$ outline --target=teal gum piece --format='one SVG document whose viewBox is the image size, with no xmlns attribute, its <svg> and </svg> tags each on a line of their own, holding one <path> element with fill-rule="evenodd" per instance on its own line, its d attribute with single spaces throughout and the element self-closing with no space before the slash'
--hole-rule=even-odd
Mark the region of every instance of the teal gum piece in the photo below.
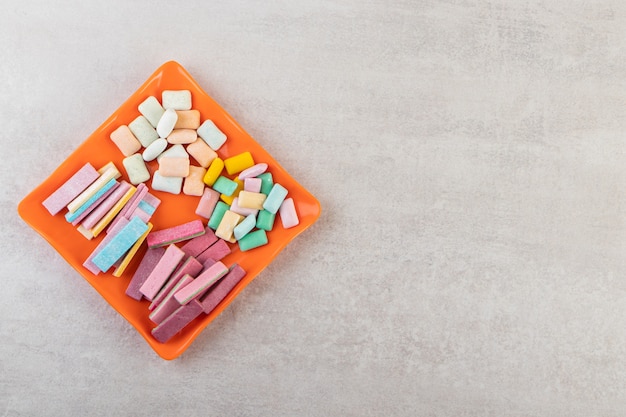
<svg viewBox="0 0 626 417">
<path fill-rule="evenodd" d="M 226 211 L 229 210 L 230 206 L 222 201 L 218 201 L 208 222 L 208 227 L 214 230 L 216 230 L 220 223 Z"/>
<path fill-rule="evenodd" d="M 260 192 L 266 195 L 268 195 L 272 188 L 274 183 L 272 174 L 270 172 L 266 172 L 256 177 L 262 180 Z"/>
<path fill-rule="evenodd" d="M 81 215 L 95 203 L 99 199 L 112 188 L 114 187 L 117 182 L 115 179 L 111 179 L 99 190 L 90 198 L 73 213 L 68 212 L 65 216 L 66 220 L 71 223 Z"/>
<path fill-rule="evenodd" d="M 240 223 L 235 227 L 233 232 L 236 240 L 239 240 L 249 233 L 256 225 L 256 218 L 254 214 L 250 214 Z"/>
<path fill-rule="evenodd" d="M 288 192 L 283 186 L 278 183 L 275 183 L 263 204 L 263 208 L 271 213 L 275 214 L 284 200 Z"/>
<path fill-rule="evenodd" d="M 230 196 L 234 193 L 237 188 L 237 183 L 223 176 L 219 176 L 213 185 L 212 188 L 216 191 L 226 196 Z"/>
<path fill-rule="evenodd" d="M 257 215 L 256 227 L 268 231 L 272 231 L 275 219 L 275 214 L 271 213 L 266 210 L 260 210 Z"/>
<path fill-rule="evenodd" d="M 105 272 L 112 267 L 115 262 L 123 256 L 148 229 L 148 225 L 143 222 L 139 217 L 133 217 L 131 221 L 118 233 L 109 242 L 93 259 L 92 261 L 101 271 Z"/>
<path fill-rule="evenodd" d="M 268 243 L 267 236 L 265 230 L 260 229 L 253 232 L 249 233 L 240 240 L 238 241 L 239 247 L 242 252 L 256 248 L 264 245 Z"/>
</svg>

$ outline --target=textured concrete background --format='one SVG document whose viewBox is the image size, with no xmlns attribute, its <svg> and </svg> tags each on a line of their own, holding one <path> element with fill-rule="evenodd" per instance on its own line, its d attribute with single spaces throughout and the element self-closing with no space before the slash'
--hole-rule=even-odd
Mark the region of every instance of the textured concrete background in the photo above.
<svg viewBox="0 0 626 417">
<path fill-rule="evenodd" d="M 382 0 L 229 2 L 33 1 L 3 1 L 0 7 L 0 138 L 2 146 L 0 205 L 4 218 L 0 244 L 0 416 L 116 415 L 245 416 L 626 416 L 626 113 L 626 4 L 622 1 L 386 1 Z M 295 240 L 176 361 L 164 362 L 40 236 L 18 218 L 15 206 L 163 62 L 177 59 L 284 167 L 320 200 L 325 211 L 317 224 Z"/>
</svg>

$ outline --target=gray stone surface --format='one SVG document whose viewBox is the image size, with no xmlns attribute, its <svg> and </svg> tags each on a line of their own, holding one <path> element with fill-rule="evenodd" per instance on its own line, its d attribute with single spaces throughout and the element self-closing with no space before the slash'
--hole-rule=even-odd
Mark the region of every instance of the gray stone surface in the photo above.
<svg viewBox="0 0 626 417">
<path fill-rule="evenodd" d="M 0 416 L 122 415 L 343 416 L 622 416 L 626 414 L 626 256 L 626 3 L 617 0 L 597 1 L 383 1 L 164 2 L 101 1 L 3 1 L 0 10 L 0 139 L 2 146 L 0 205 L 4 218 L 0 244 Z M 320 200 L 324 210 L 319 222 L 293 242 L 176 361 L 168 362 L 157 357 L 138 334 L 37 234 L 18 218 L 15 206 L 162 63 L 177 59 L 285 168 Z"/>
</svg>

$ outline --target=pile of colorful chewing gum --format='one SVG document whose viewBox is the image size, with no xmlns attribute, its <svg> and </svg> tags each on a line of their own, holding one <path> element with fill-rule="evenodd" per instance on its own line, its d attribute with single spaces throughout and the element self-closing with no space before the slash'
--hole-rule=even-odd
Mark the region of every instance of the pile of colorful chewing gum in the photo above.
<svg viewBox="0 0 626 417">
<path fill-rule="evenodd" d="M 149 303 L 149 318 L 156 326 L 151 333 L 158 342 L 166 342 L 202 313 L 209 314 L 230 292 L 246 274 L 238 264 L 227 266 L 221 261 L 232 252 L 231 245 L 237 244 L 242 253 L 266 244 L 278 213 L 284 228 L 295 227 L 299 222 L 293 199 L 287 197 L 288 192 L 280 183 L 275 183 L 266 163 L 255 163 L 250 151 L 228 157 L 220 156 L 220 149 L 228 138 L 209 118 L 200 124 L 200 111 L 192 109 L 191 93 L 186 90 L 164 90 L 161 103 L 155 96 L 150 96 L 138 106 L 139 116 L 129 124 L 118 127 L 110 134 L 110 138 L 124 156 L 122 162 L 128 181 L 121 179 L 122 174 L 112 161 L 97 170 L 87 162 L 42 203 L 51 215 L 56 215 L 66 208 L 65 218 L 88 240 L 98 238 L 104 231 L 104 236 L 82 266 L 95 275 L 112 271 L 113 276 L 120 277 L 145 242 L 148 247 L 129 283 L 125 294 L 139 301 L 145 298 Z M 198 196 L 199 200 L 195 214 L 198 219 L 166 229 L 154 230 L 150 220 L 162 202 L 151 191 Z M 155 160 L 159 166 L 152 176 L 146 164 Z M 191 156 L 198 165 L 191 164 Z"/>
</svg>

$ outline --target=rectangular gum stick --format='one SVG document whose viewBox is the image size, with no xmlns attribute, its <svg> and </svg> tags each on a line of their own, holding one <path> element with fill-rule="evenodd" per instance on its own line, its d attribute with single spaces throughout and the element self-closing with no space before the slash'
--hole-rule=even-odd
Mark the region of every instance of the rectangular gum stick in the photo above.
<svg viewBox="0 0 626 417">
<path fill-rule="evenodd" d="M 107 234 L 115 224 L 120 218 L 124 217 L 129 221 L 133 216 L 125 216 L 133 203 L 137 201 L 138 204 L 137 198 L 141 196 L 141 194 L 148 191 L 147 187 L 143 182 L 136 186 L 136 191 L 126 204 L 118 214 L 109 224 L 106 229 Z M 147 219 L 143 221 L 147 223 Z"/>
<path fill-rule="evenodd" d="M 205 233 L 204 226 L 200 220 L 193 220 L 193 221 L 169 228 L 152 232 L 148 235 L 147 242 L 149 247 L 153 247 L 164 246 L 172 243 L 176 243 L 185 240 L 190 239 Z"/>
<path fill-rule="evenodd" d="M 119 183 L 117 183 L 97 200 L 94 203 L 91 207 L 86 210 L 72 222 L 72 226 L 77 226 L 90 214 L 107 198 L 119 187 Z"/>
<path fill-rule="evenodd" d="M 163 256 L 140 288 L 140 292 L 151 302 L 176 268 L 185 255 L 176 245 L 172 244 L 167 247 L 167 248 Z"/>
<path fill-rule="evenodd" d="M 90 229 L 94 237 L 97 237 L 105 228 L 116 216 L 123 207 L 136 191 L 135 187 L 131 185 L 131 187 L 124 195 L 121 199 L 117 201 L 114 205 L 98 222 L 92 229 Z M 129 220 L 132 221 L 132 219 Z"/>
<path fill-rule="evenodd" d="M 90 198 L 103 186 L 110 180 L 115 178 L 119 175 L 119 171 L 114 167 L 110 167 L 96 180 L 79 195 L 74 199 L 67 205 L 68 210 L 72 213 L 75 211 Z"/>
<path fill-rule="evenodd" d="M 215 235 L 212 229 L 205 227 L 205 234 L 194 238 L 190 240 L 184 245 L 180 248 L 189 256 L 196 257 L 207 249 L 219 239 Z"/>
<path fill-rule="evenodd" d="M 133 218 L 123 229 L 119 231 L 107 245 L 103 247 L 93 259 L 92 261 L 102 272 L 106 272 L 115 262 L 125 254 L 144 233 L 147 229 L 149 227 L 138 218 Z"/>
<path fill-rule="evenodd" d="M 207 289 L 228 272 L 228 268 L 221 262 L 217 262 L 203 272 L 191 283 L 183 287 L 173 295 L 181 305 L 187 304 L 193 299 L 198 297 Z"/>
<path fill-rule="evenodd" d="M 217 261 L 211 258 L 207 258 L 202 264 L 203 268 L 201 272 L 203 272 L 210 267 L 216 263 Z"/>
<path fill-rule="evenodd" d="M 70 178 L 48 197 L 42 202 L 43 205 L 51 215 L 55 215 L 59 212 L 73 200 L 77 197 L 99 177 L 98 173 L 90 163 L 87 163 L 74 174 Z"/>
<path fill-rule="evenodd" d="M 93 235 L 90 230 L 83 227 L 84 226 L 79 225 L 76 229 L 77 231 L 87 239 L 89 240 L 93 239 Z"/>
<path fill-rule="evenodd" d="M 92 196 L 82 205 L 72 213 L 68 211 L 65 216 L 66 221 L 71 223 L 85 212 L 94 208 L 94 204 L 99 201 L 102 196 L 106 194 L 112 189 L 116 187 L 118 183 L 115 179 L 111 179 L 105 184 Z"/>
<path fill-rule="evenodd" d="M 138 208 L 133 212 L 133 216 L 136 216 L 140 218 L 145 222 L 149 221 L 150 220 L 152 216 L 144 211 L 140 208 Z"/>
<path fill-rule="evenodd" d="M 150 220 L 152 216 L 161 203 L 161 200 L 149 193 L 147 193 L 132 212 L 128 214 L 129 218 L 133 216 L 138 216 L 146 221 Z"/>
<path fill-rule="evenodd" d="M 155 323 L 159 324 L 180 307 L 179 302 L 174 298 L 174 294 L 181 288 L 193 282 L 193 278 L 188 274 L 184 274 L 181 278 L 173 287 L 169 289 L 163 298 L 162 302 L 149 314 L 149 319 Z"/>
<path fill-rule="evenodd" d="M 153 227 L 152 223 L 147 223 L 148 229 L 144 233 L 130 249 L 121 261 L 121 263 L 117 266 L 112 275 L 116 277 L 120 277 L 124 272 L 127 267 L 141 246 L 150 231 Z"/>
<path fill-rule="evenodd" d="M 155 196 L 150 193 L 148 193 L 144 196 L 143 201 L 144 201 L 151 206 L 156 210 L 160 204 L 161 200 Z"/>
<path fill-rule="evenodd" d="M 245 270 L 236 264 L 231 267 L 231 269 L 226 276 L 225 276 L 212 287 L 205 295 L 200 298 L 204 313 L 209 314 L 221 301 L 225 299 L 232 290 L 241 280 L 246 274 Z"/>
<path fill-rule="evenodd" d="M 130 184 L 124 181 L 123 181 L 110 196 L 106 199 L 82 222 L 82 226 L 88 229 L 93 228 L 102 217 L 127 193 L 130 188 Z"/>
<path fill-rule="evenodd" d="M 144 211 L 145 213 L 150 215 L 154 214 L 155 210 L 156 210 L 154 207 L 147 203 L 143 200 L 141 200 L 135 211 L 140 210 Z"/>
<path fill-rule="evenodd" d="M 151 331 L 156 340 L 162 343 L 166 342 L 174 336 L 203 312 L 202 305 L 196 300 L 192 300 L 189 304 L 180 307 L 155 328 Z"/>
<path fill-rule="evenodd" d="M 197 259 L 199 262 L 204 263 L 208 259 L 212 259 L 216 261 L 219 261 L 232 252 L 228 244 L 222 239 L 218 239 L 217 242 L 212 245 L 198 256 Z"/>
<path fill-rule="evenodd" d="M 126 290 L 126 295 L 136 300 L 141 300 L 143 297 L 139 289 L 143 284 L 165 252 L 165 248 L 161 247 L 162 248 L 147 249 L 147 250 L 132 278 Z M 127 222 L 129 220 L 123 219 Z"/>
<path fill-rule="evenodd" d="M 115 228 L 111 230 L 94 250 L 83 264 L 84 267 L 97 276 L 100 272 L 100 270 L 92 261 L 93 259 L 106 244 L 121 230 L 130 222 L 124 219 L 118 223 Z"/>
<path fill-rule="evenodd" d="M 121 173 L 117 169 L 115 165 L 112 161 L 110 161 L 99 169 L 98 168 L 98 173 L 101 175 L 105 173 L 107 170 L 112 169 L 117 170 L 117 175 L 116 173 L 115 179 L 118 179 L 121 175 Z"/>
<path fill-rule="evenodd" d="M 203 264 L 197 261 L 193 256 L 189 256 L 179 268 L 174 272 L 170 278 L 155 297 L 149 307 L 149 310 L 153 310 L 162 302 L 165 297 L 184 275 L 189 275 L 194 278 L 203 268 Z"/>
<path fill-rule="evenodd" d="M 73 224 L 78 220 L 83 219 L 100 205 L 104 199 L 119 187 L 119 183 L 114 180 L 110 180 L 97 192 L 73 213 L 67 212 L 64 219 Z"/>
<path fill-rule="evenodd" d="M 132 213 L 133 210 L 135 210 L 139 203 L 148 192 L 148 187 L 143 183 L 137 184 L 137 190 L 136 192 L 119 214 L 122 216 L 126 217 L 130 220 L 131 216 L 127 216 L 127 213 Z"/>
</svg>

